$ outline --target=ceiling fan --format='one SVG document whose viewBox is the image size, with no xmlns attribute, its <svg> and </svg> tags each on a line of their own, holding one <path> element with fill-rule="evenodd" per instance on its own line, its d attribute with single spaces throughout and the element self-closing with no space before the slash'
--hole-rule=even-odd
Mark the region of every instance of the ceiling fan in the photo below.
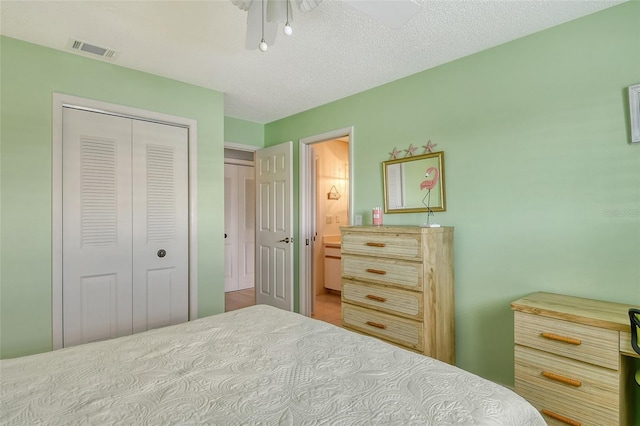
<svg viewBox="0 0 640 426">
<path fill-rule="evenodd" d="M 290 24 L 293 20 L 292 2 L 296 2 L 298 9 L 302 12 L 306 12 L 318 7 L 323 0 L 230 0 L 234 5 L 243 10 L 248 12 L 245 47 L 250 50 L 258 48 L 263 52 L 267 50 L 268 46 L 274 44 L 279 23 L 284 23 L 283 31 L 285 35 L 291 35 L 293 31 Z M 419 9 L 421 5 L 418 0 L 343 0 L 358 11 L 363 12 L 382 23 L 394 29 L 399 28 L 407 22 Z"/>
</svg>

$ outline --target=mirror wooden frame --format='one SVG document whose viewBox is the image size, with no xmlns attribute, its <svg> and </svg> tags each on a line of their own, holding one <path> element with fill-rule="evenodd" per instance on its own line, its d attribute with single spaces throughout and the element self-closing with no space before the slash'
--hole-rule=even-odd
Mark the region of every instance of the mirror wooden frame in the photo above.
<svg viewBox="0 0 640 426">
<path fill-rule="evenodd" d="M 384 187 L 384 213 L 407 213 L 428 212 L 427 207 L 424 203 L 425 198 L 429 197 L 431 211 L 436 212 L 446 211 L 445 171 L 444 166 L 444 151 L 425 154 L 386 161 L 382 162 Z M 422 189 L 423 184 L 427 182 L 426 171 L 434 166 L 439 173 L 439 177 L 430 194 Z"/>
</svg>

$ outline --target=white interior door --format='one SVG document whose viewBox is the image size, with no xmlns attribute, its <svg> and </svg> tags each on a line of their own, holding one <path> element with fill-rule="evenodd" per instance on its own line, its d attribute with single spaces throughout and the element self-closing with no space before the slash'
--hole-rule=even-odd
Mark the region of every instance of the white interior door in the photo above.
<svg viewBox="0 0 640 426">
<path fill-rule="evenodd" d="M 255 287 L 255 195 L 255 174 L 254 167 L 242 166 L 238 166 L 238 213 L 239 220 L 237 225 L 238 241 L 238 289 L 242 290 Z"/>
<path fill-rule="evenodd" d="M 239 290 L 238 267 L 238 218 L 238 165 L 224 164 L 224 193 L 225 233 L 224 237 L 225 251 L 225 292 L 235 291 Z"/>
<path fill-rule="evenodd" d="M 255 188 L 254 167 L 231 164 L 225 164 L 225 292 L 249 289 L 255 286 Z"/>
<path fill-rule="evenodd" d="M 256 303 L 267 304 L 291 311 L 293 310 L 293 217 L 292 194 L 293 190 L 292 141 L 256 151 Z"/>
<path fill-rule="evenodd" d="M 137 120 L 132 120 L 133 138 L 133 305 L 133 333 L 187 321 L 189 305 L 188 270 L 188 132 L 186 128 Z"/>
<path fill-rule="evenodd" d="M 63 204 L 63 347 L 130 334 L 132 330 L 132 258 L 131 231 L 132 227 L 131 204 L 131 145 L 132 141 L 131 120 L 112 116 L 65 108 L 63 112 L 63 166 L 62 170 Z"/>
</svg>

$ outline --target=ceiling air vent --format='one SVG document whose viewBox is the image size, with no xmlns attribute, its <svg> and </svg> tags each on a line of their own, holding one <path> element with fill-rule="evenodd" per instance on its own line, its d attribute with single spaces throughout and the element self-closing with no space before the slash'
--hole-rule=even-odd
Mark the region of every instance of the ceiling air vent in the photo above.
<svg viewBox="0 0 640 426">
<path fill-rule="evenodd" d="M 120 53 L 112 49 L 107 48 L 94 45 L 83 41 L 70 39 L 66 48 L 76 52 L 80 52 L 92 56 L 98 56 L 105 59 L 111 60 L 115 60 Z"/>
</svg>

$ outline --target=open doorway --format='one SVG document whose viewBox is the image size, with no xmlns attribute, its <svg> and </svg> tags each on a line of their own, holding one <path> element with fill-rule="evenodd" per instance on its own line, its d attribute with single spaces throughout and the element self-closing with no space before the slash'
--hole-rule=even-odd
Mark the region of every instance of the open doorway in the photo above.
<svg viewBox="0 0 640 426">
<path fill-rule="evenodd" d="M 341 243 L 340 226 L 349 225 L 349 136 L 344 136 L 336 139 L 320 142 L 311 145 L 311 153 L 314 162 L 315 192 L 315 240 L 313 244 L 312 317 L 341 326 Z"/>
<path fill-rule="evenodd" d="M 225 144 L 224 157 L 224 168 L 225 232 L 224 236 L 225 246 L 225 312 L 255 305 L 255 185 L 254 154 L 255 148 L 236 145 Z"/>
<path fill-rule="evenodd" d="M 340 289 L 341 291 L 340 227 L 349 225 L 352 221 L 353 210 L 352 193 L 352 158 L 353 128 L 349 127 L 300 140 L 300 306 L 300 313 L 309 316 L 339 325 L 341 324 Z"/>
</svg>

